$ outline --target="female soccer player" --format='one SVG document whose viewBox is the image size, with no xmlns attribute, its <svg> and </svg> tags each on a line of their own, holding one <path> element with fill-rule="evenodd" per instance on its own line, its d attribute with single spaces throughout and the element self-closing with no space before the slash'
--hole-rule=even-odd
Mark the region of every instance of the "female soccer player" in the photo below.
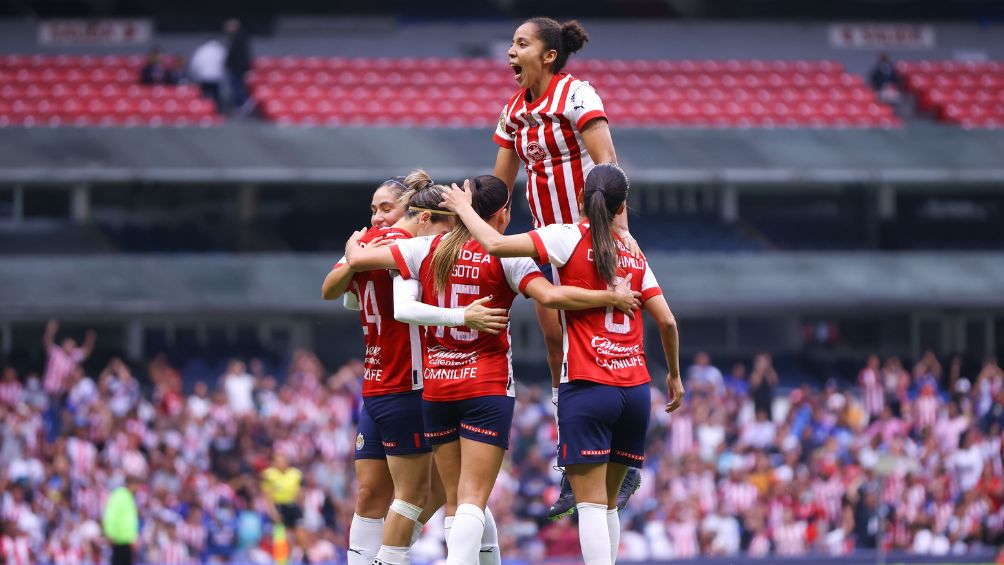
<svg viewBox="0 0 1004 565">
<path fill-rule="evenodd" d="M 438 469 L 447 491 L 447 516 L 454 516 L 448 540 L 447 564 L 455 565 L 476 563 L 486 520 L 485 507 L 507 448 L 514 407 L 514 389 L 508 331 L 497 334 L 436 326 L 428 331 L 425 344 L 423 410 L 426 437 L 433 446 Z M 457 308 L 479 296 L 491 297 L 487 305 L 508 310 L 518 292 L 554 308 L 617 308 L 631 315 L 637 299 L 623 285 L 617 291 L 556 287 L 543 278 L 535 263 L 528 259 L 496 259 L 487 255 L 461 224 L 447 235 L 399 241 L 396 246 L 365 249 L 355 243 L 362 233 L 356 233 L 345 248 L 349 263 L 355 269 L 399 268 L 402 278 L 420 280 L 422 303 Z M 509 190 L 497 177 L 481 176 L 471 183 L 476 215 L 500 233 L 509 223 Z M 395 299 L 395 306 L 405 306 Z"/>
<path fill-rule="evenodd" d="M 441 482 L 431 465 L 431 449 L 425 439 L 421 416 L 421 350 L 419 328 L 395 320 L 391 278 L 387 271 L 356 272 L 343 258 L 329 273 L 322 286 L 322 296 L 328 300 L 337 299 L 350 289 L 359 306 L 366 348 L 363 388 L 364 403 L 360 412 L 355 458 L 358 493 L 350 534 L 348 558 L 352 565 L 370 565 L 377 556 L 390 563 L 407 562 L 407 551 L 414 536 L 445 500 Z M 443 233 L 455 224 L 452 213 L 439 208 L 442 186 L 435 185 L 424 171 L 416 170 L 406 177 L 387 180 L 375 191 L 371 208 L 371 228 L 360 241 L 365 244 Z M 472 327 L 499 326 L 499 312 L 484 308 L 482 299 L 464 310 L 460 320 Z"/>
<path fill-rule="evenodd" d="M 588 40 L 588 34 L 576 20 L 560 23 L 550 18 L 537 17 L 527 20 L 515 31 L 508 54 L 509 64 L 520 88 L 504 107 L 493 139 L 499 146 L 494 173 L 512 189 L 521 161 L 528 176 L 526 192 L 535 228 L 562 223 L 576 223 L 580 217 L 577 202 L 585 179 L 594 165 L 600 163 L 616 163 L 617 159 L 602 101 L 590 85 L 562 71 L 570 55 L 579 51 Z M 545 341 L 552 384 L 552 401 L 557 403 L 558 387 L 562 356 L 562 333 L 557 312 L 538 306 L 536 311 Z M 562 493 L 549 515 L 554 520 L 574 511 L 575 506 L 566 481 L 562 481 Z M 638 248 L 628 231 L 626 214 L 622 213 L 615 218 L 615 229 L 636 255 Z M 634 471 L 627 481 L 620 502 L 622 506 L 640 484 L 640 475 Z M 550 264 L 541 268 L 547 277 L 550 273 Z"/>
<path fill-rule="evenodd" d="M 585 563 L 603 565 L 615 562 L 619 538 L 617 495 L 628 468 L 641 466 L 650 405 L 649 376 L 642 341 L 643 325 L 610 309 L 595 309 L 563 312 L 566 342 L 558 405 L 559 437 L 559 465 L 564 465 L 577 501 L 580 541 Z M 494 257 L 533 257 L 553 264 L 560 284 L 596 290 L 626 279 L 634 290 L 640 290 L 645 308 L 658 323 L 668 367 L 669 413 L 681 405 L 684 391 L 679 369 L 677 324 L 644 257 L 634 255 L 611 228 L 614 218 L 625 206 L 629 182 L 621 169 L 612 163 L 595 166 L 587 177 L 581 201 L 583 223 L 547 226 L 525 234 L 505 236 L 481 220 L 471 203 L 470 191 L 455 187 L 445 192 L 445 206 L 455 211 L 478 243 Z"/>
</svg>

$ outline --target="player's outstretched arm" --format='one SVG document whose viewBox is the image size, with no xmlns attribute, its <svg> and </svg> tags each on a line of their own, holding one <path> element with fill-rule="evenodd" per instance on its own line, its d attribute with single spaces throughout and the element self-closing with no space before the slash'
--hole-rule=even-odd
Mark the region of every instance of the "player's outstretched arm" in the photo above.
<svg viewBox="0 0 1004 565">
<path fill-rule="evenodd" d="M 643 304 L 645 308 L 656 322 L 659 330 L 669 372 L 667 376 L 667 383 L 669 399 L 666 408 L 666 412 L 672 412 L 681 406 L 684 398 L 684 391 L 679 364 L 679 335 L 676 320 L 663 295 L 658 295 L 652 297 Z"/>
<path fill-rule="evenodd" d="M 632 291 L 629 286 L 630 276 L 611 290 L 590 290 L 568 285 L 555 286 L 542 277 L 533 280 L 526 286 L 526 294 L 539 303 L 547 308 L 564 310 L 577 310 L 612 307 L 624 312 L 630 318 L 634 318 L 634 311 L 640 307 L 641 293 Z"/>
<path fill-rule="evenodd" d="M 455 212 L 477 242 L 490 254 L 497 257 L 538 257 L 537 251 L 530 236 L 526 233 L 507 236 L 500 233 L 481 218 L 473 207 L 469 180 L 465 180 L 463 188 L 459 187 L 455 184 L 443 191 L 444 200 L 442 205 Z"/>
<path fill-rule="evenodd" d="M 380 269 L 395 269 L 396 265 L 390 246 L 372 246 L 362 247 L 358 241 L 368 230 L 364 229 L 354 232 L 346 244 L 345 253 L 349 266 L 355 271 L 368 271 Z"/>
<path fill-rule="evenodd" d="M 418 281 L 397 276 L 394 279 L 394 316 L 397 321 L 416 325 L 453 327 L 462 326 L 496 335 L 506 328 L 508 317 L 505 309 L 487 307 L 486 303 L 491 300 L 491 296 L 479 298 L 465 308 L 444 308 L 420 302 L 421 287 Z"/>
</svg>

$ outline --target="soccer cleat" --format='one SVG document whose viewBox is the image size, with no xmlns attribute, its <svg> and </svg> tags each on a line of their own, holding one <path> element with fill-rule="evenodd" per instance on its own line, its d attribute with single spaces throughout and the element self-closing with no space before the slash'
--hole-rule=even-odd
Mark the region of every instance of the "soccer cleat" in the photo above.
<svg viewBox="0 0 1004 565">
<path fill-rule="evenodd" d="M 552 521 L 556 521 L 567 516 L 574 514 L 576 510 L 576 501 L 569 482 L 562 468 L 562 477 L 560 483 L 560 492 L 558 498 L 550 508 L 547 515 L 548 519 Z"/>
<path fill-rule="evenodd" d="M 641 486 L 641 475 L 639 470 L 635 468 L 628 468 L 627 472 L 618 493 L 617 502 L 617 510 L 623 510 L 629 499 Z"/>
</svg>

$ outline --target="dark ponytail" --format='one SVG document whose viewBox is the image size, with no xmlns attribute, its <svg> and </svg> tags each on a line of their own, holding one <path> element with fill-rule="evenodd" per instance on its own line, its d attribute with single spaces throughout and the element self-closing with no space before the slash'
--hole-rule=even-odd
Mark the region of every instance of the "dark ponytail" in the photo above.
<svg viewBox="0 0 1004 565">
<path fill-rule="evenodd" d="M 581 50 L 589 38 L 588 34 L 577 20 L 573 20 L 561 23 L 551 18 L 543 17 L 535 17 L 526 21 L 535 25 L 537 29 L 537 34 L 544 44 L 546 50 L 556 50 L 557 56 L 551 68 L 554 73 L 560 72 L 564 67 L 570 55 Z"/>
<path fill-rule="evenodd" d="M 454 269 L 460 253 L 464 246 L 472 237 L 467 227 L 462 221 L 458 221 L 457 225 L 442 239 L 433 253 L 432 266 L 435 292 L 440 293 L 444 291 L 449 278 Z M 492 175 L 481 175 L 471 180 L 472 200 L 472 206 L 482 219 L 487 220 L 510 205 L 508 186 L 500 179 Z"/>
<path fill-rule="evenodd" d="M 628 180 L 622 169 L 613 163 L 604 163 L 594 167 L 587 176 L 583 193 L 583 213 L 589 219 L 594 262 L 601 277 L 609 284 L 614 284 L 618 262 L 618 255 L 611 228 L 612 221 L 617 211 L 626 200 L 629 186 Z"/>
</svg>

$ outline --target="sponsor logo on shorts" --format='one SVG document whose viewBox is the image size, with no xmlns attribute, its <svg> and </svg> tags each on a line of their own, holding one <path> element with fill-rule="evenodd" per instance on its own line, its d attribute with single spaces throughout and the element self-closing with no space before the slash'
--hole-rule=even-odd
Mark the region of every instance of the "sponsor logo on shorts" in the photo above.
<svg viewBox="0 0 1004 565">
<path fill-rule="evenodd" d="M 618 450 L 615 450 L 614 453 L 615 455 L 624 457 L 638 461 L 644 461 L 644 456 Z"/>
<path fill-rule="evenodd" d="M 498 432 L 470 425 L 465 423 L 461 423 L 460 426 L 464 429 L 476 433 L 493 437 L 498 437 Z"/>
<path fill-rule="evenodd" d="M 365 445 L 365 441 L 364 437 L 362 433 L 358 433 L 356 439 L 356 449 L 357 451 L 363 449 L 364 445 Z"/>
<path fill-rule="evenodd" d="M 440 431 L 432 432 L 424 432 L 425 438 L 435 438 L 444 437 L 452 434 L 456 432 L 458 428 L 452 428 Z"/>
<path fill-rule="evenodd" d="M 382 441 L 382 443 L 383 447 L 388 448 L 396 448 L 398 443 L 394 442 Z"/>
<path fill-rule="evenodd" d="M 579 455 L 586 456 L 603 456 L 611 454 L 611 449 L 606 449 L 604 450 L 581 450 Z"/>
</svg>

